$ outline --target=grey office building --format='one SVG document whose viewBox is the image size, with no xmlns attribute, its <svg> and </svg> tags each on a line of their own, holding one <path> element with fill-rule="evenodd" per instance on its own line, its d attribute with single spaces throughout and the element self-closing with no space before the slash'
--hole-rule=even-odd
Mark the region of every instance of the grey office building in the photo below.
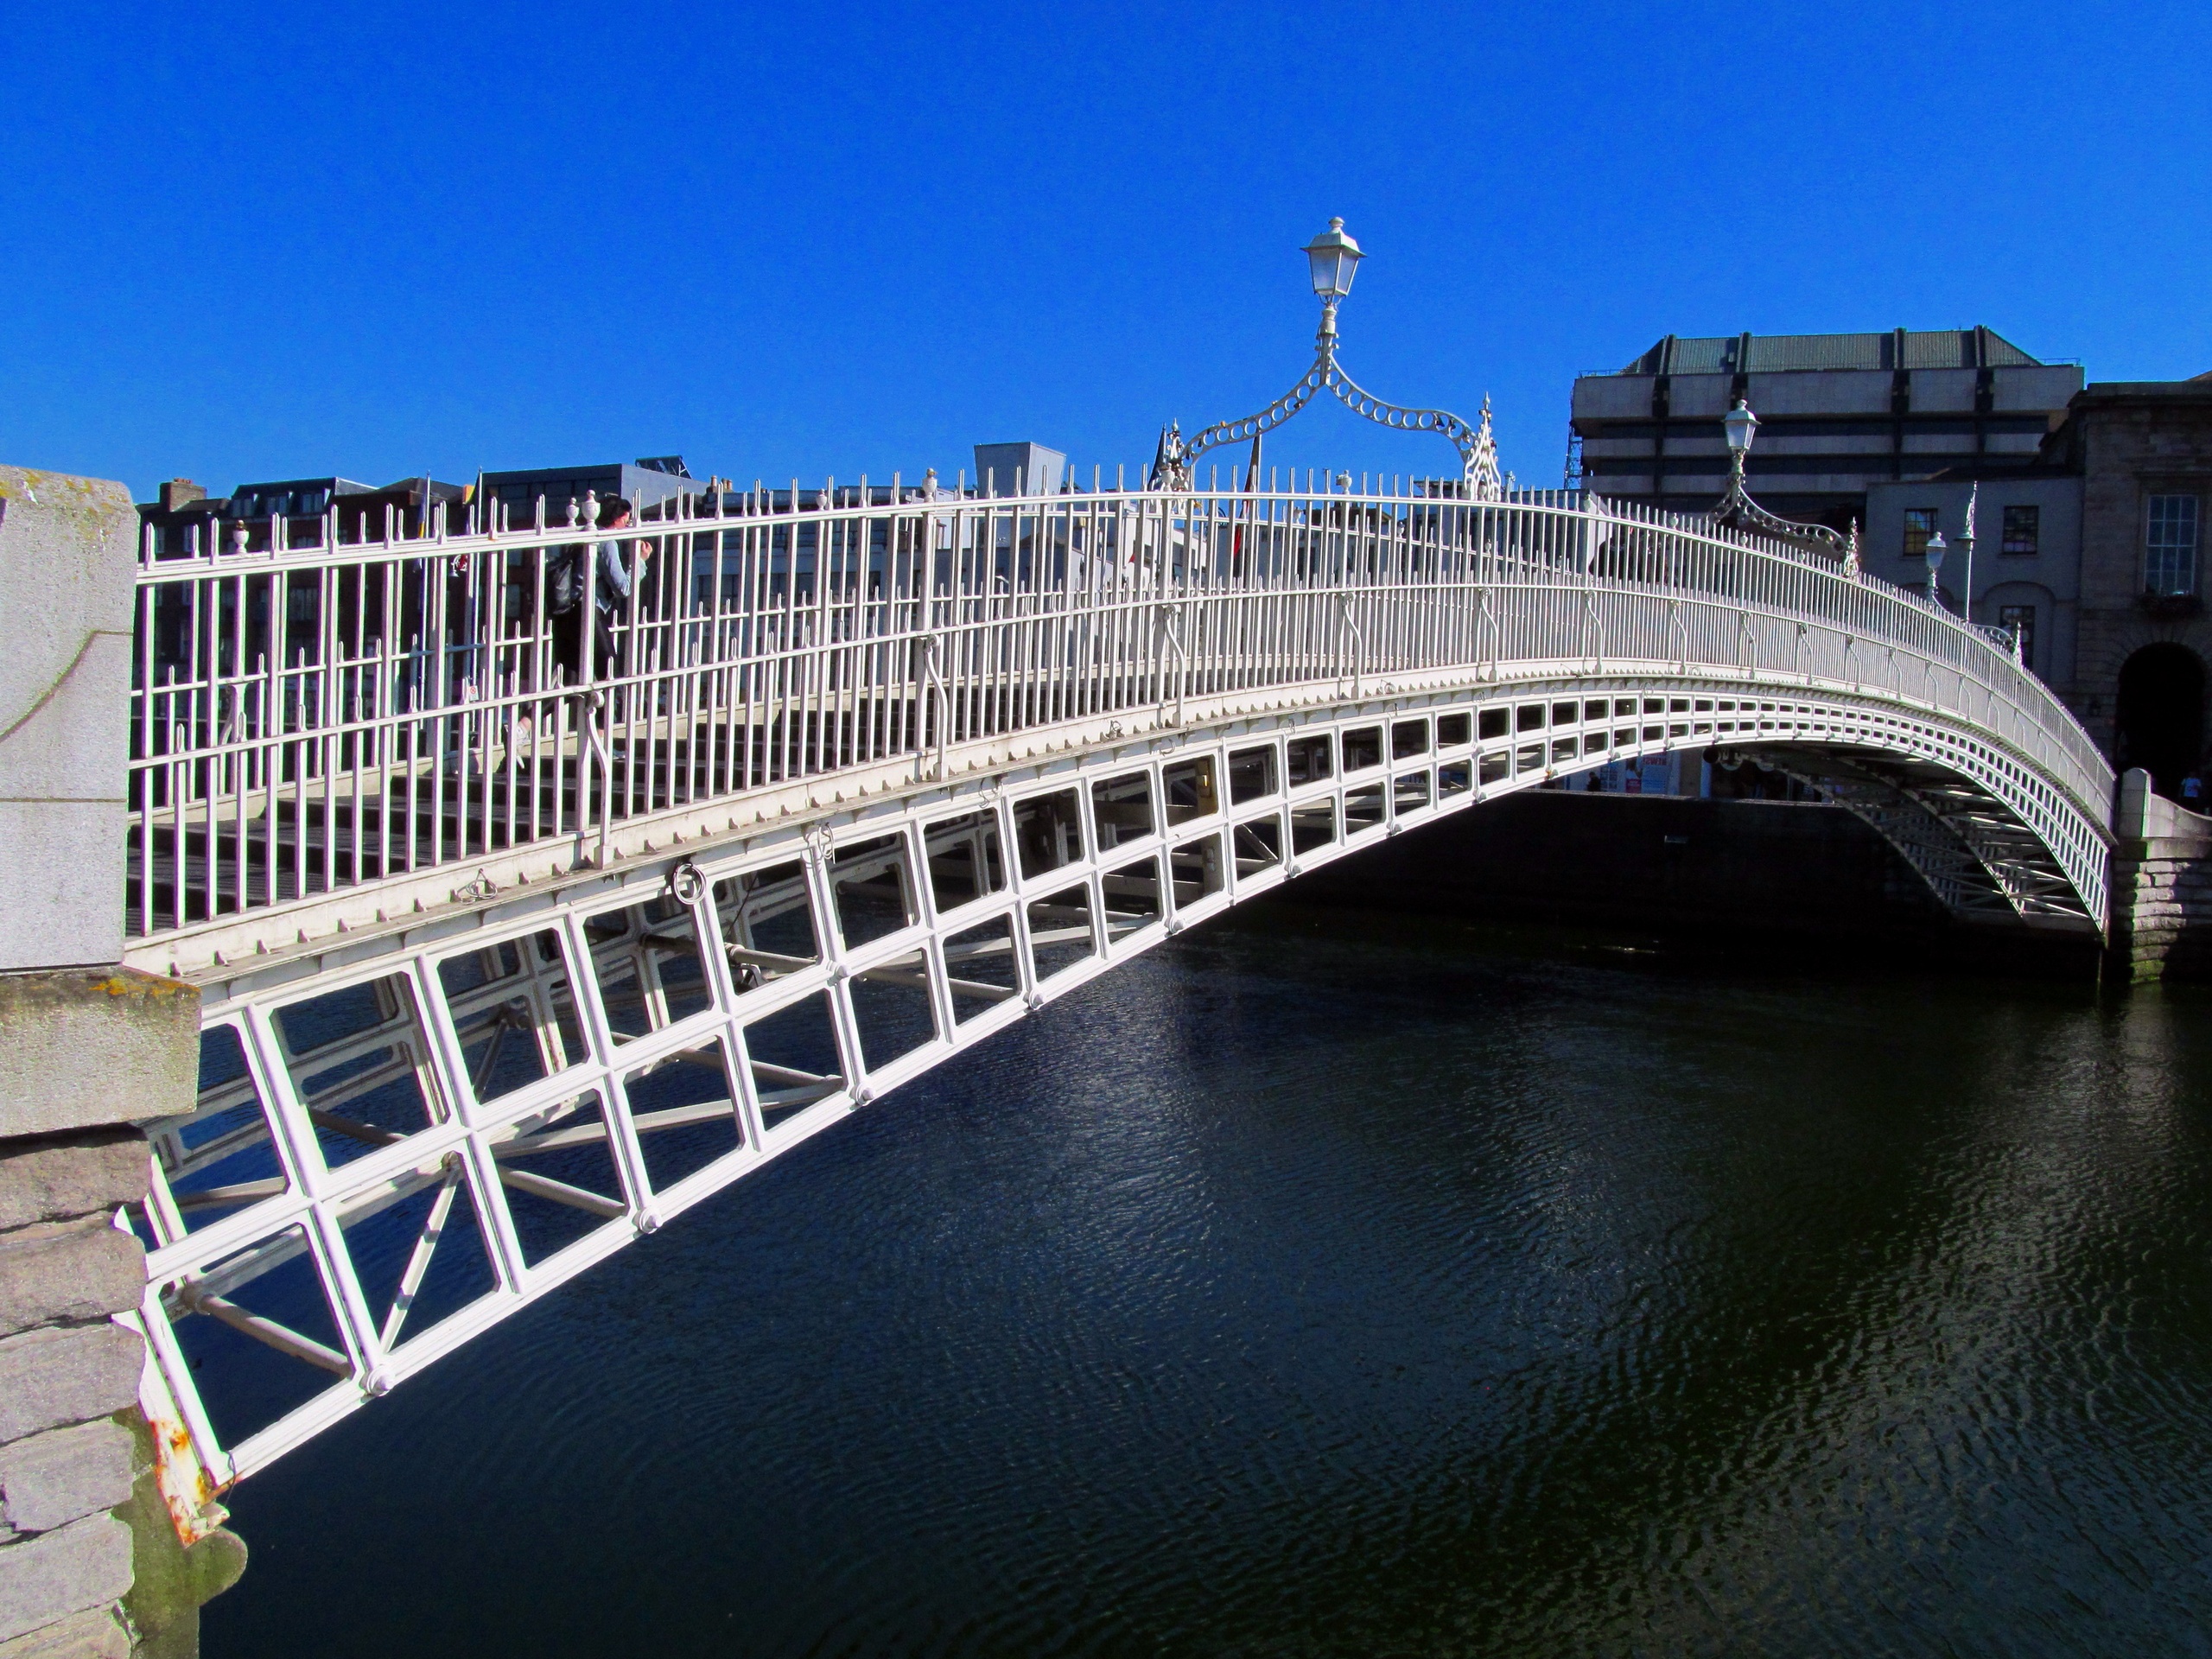
<svg viewBox="0 0 2212 1659">
<path fill-rule="evenodd" d="M 1746 470 L 1752 494 L 1772 512 L 1840 528 L 1867 518 L 1867 490 L 1875 484 L 1922 479 L 1963 464 L 2028 465 L 2084 381 L 2079 365 L 2039 361 L 1985 327 L 1961 329 L 1770 336 L 1665 337 L 1618 372 L 1586 374 L 1574 380 L 1572 414 L 1586 486 L 1607 496 L 1690 512 L 1711 508 L 1726 489 L 1729 463 L 1719 417 L 1740 397 L 1761 420 Z"/>
<path fill-rule="evenodd" d="M 506 525 L 524 529 L 534 522 L 538 498 L 545 499 L 547 524 L 563 524 L 571 499 L 581 505 L 588 494 L 604 499 L 619 496 L 630 501 L 641 514 L 683 497 L 703 498 L 709 494 L 709 484 L 691 479 L 682 456 L 645 457 L 631 463 L 607 462 L 563 467 L 486 472 L 481 475 L 483 495 L 501 508 Z"/>
</svg>

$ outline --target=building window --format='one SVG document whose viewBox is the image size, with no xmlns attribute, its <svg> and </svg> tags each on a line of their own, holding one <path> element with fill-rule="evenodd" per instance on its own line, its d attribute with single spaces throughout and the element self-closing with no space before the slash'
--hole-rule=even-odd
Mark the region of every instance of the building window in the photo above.
<svg viewBox="0 0 2212 1659">
<path fill-rule="evenodd" d="M 2021 663 L 2031 671 L 2035 668 L 2036 607 L 2028 605 L 2010 605 L 1999 607 L 1999 626 L 2015 634 L 2019 643 L 2019 653 Z"/>
<path fill-rule="evenodd" d="M 2005 505 L 2003 510 L 2000 550 L 2004 555 L 2032 556 L 2039 551 L 2039 506 L 2033 505 Z"/>
<path fill-rule="evenodd" d="M 1924 557 L 1928 543 L 1936 531 L 1937 509 L 1932 507 L 1906 508 L 1904 512 L 1904 556 L 1910 558 Z"/>
<path fill-rule="evenodd" d="M 2193 495 L 2155 495 L 2149 497 L 2145 575 L 2145 589 L 2154 595 L 2194 594 L 2197 588 L 2198 498 Z"/>
</svg>

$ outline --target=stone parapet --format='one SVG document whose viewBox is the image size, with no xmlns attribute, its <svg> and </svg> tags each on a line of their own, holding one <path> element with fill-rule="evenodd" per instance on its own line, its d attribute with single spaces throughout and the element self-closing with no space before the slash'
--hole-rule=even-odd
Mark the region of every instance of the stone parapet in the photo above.
<svg viewBox="0 0 2212 1659">
<path fill-rule="evenodd" d="M 116 962 L 122 957 L 121 835 L 125 787 L 137 515 L 128 490 L 121 483 L 0 465 L 0 588 L 8 613 L 8 650 L 0 655 L 0 867 L 9 870 L 10 903 L 0 914 L 0 969 Z"/>
</svg>

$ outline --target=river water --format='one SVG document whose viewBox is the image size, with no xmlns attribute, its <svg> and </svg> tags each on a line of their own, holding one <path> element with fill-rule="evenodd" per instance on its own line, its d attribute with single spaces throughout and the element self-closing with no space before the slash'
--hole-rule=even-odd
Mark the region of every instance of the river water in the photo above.
<svg viewBox="0 0 2212 1659">
<path fill-rule="evenodd" d="M 1160 946 L 737 1185 L 247 1483 L 232 1503 L 253 1564 L 205 1619 L 209 1659 L 315 1656 L 1885 1654 L 2212 1653 L 2212 998 L 2171 989 L 2101 1001 L 2083 985 L 1694 960 L 1603 941 L 1259 905 Z"/>
</svg>

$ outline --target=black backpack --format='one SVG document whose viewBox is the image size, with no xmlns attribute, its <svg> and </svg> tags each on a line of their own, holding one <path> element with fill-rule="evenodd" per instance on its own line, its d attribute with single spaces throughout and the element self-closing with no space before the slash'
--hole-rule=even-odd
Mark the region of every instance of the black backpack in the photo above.
<svg viewBox="0 0 2212 1659">
<path fill-rule="evenodd" d="M 581 602 L 584 593 L 588 549 L 582 543 L 560 549 L 549 558 L 546 575 L 547 608 L 549 615 L 563 615 L 575 609 Z"/>
</svg>

